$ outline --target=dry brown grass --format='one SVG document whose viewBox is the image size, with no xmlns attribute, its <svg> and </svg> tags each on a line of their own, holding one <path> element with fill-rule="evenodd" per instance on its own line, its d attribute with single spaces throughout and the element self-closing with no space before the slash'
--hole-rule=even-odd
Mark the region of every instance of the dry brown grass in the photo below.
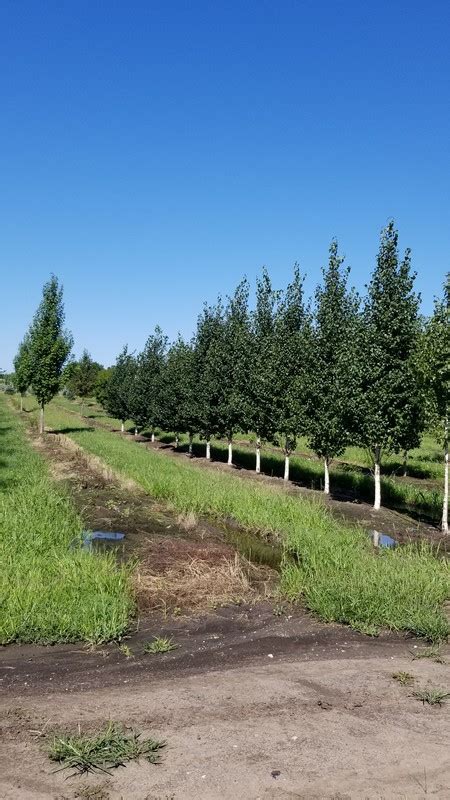
<svg viewBox="0 0 450 800">
<path fill-rule="evenodd" d="M 177 608 L 184 609 L 211 608 L 231 604 L 254 601 L 270 595 L 273 591 L 275 572 L 268 567 L 254 565 L 236 554 L 234 558 L 223 558 L 214 564 L 198 559 L 193 558 L 170 567 L 163 573 L 152 573 L 147 569 L 138 569 L 135 575 L 134 587 L 140 611 Z"/>
<path fill-rule="evenodd" d="M 194 512 L 190 511 L 190 512 L 178 514 L 176 519 L 178 526 L 184 530 L 188 531 L 193 530 L 198 527 L 198 518 Z"/>
</svg>

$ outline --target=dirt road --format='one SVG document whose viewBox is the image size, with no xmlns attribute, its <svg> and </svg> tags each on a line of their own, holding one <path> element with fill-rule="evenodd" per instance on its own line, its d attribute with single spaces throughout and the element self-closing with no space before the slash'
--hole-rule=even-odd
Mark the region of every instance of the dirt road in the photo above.
<svg viewBox="0 0 450 800">
<path fill-rule="evenodd" d="M 127 642 L 134 656 L 128 659 L 114 644 L 90 652 L 81 646 L 35 647 L 8 647 L 0 651 L 0 674 L 3 682 L 0 797 L 9 800 L 94 798 L 98 800 L 195 800 L 253 800 L 265 798 L 413 798 L 450 796 L 450 706 L 425 706 L 411 695 L 416 687 L 449 687 L 449 666 L 428 659 L 412 660 L 424 643 L 389 635 L 374 640 L 337 625 L 327 626 L 302 613 L 277 617 L 269 604 L 171 620 L 155 617 L 142 623 L 139 631 Z M 45 733 L 53 729 L 96 730 L 110 718 L 132 726 L 146 734 L 168 739 L 162 762 L 158 767 L 142 762 L 114 770 L 111 775 L 71 777 L 55 769 L 44 753 Z M 159 632 L 173 636 L 180 648 L 170 653 L 153 657 L 143 653 L 143 643 Z M 414 686 L 404 687 L 391 677 L 400 670 L 414 674 Z"/>
</svg>

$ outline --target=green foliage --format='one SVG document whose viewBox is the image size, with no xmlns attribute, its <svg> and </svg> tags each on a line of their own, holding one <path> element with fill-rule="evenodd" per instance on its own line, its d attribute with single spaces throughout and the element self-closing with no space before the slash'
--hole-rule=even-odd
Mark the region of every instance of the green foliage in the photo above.
<svg viewBox="0 0 450 800">
<path fill-rule="evenodd" d="M 166 637 L 154 637 L 154 639 L 150 642 L 145 643 L 144 648 L 144 653 L 149 654 L 156 654 L 169 652 L 174 650 L 178 648 L 178 644 L 174 643 L 172 638 Z"/>
<path fill-rule="evenodd" d="M 163 406 L 162 401 L 162 376 L 167 345 L 167 338 L 158 325 L 153 334 L 149 337 L 143 350 L 136 359 L 136 367 L 132 382 L 130 383 L 129 402 L 127 413 L 123 419 L 130 417 L 138 428 L 148 427 L 153 429 L 159 424 Z"/>
<path fill-rule="evenodd" d="M 177 433 L 188 431 L 190 435 L 197 431 L 199 426 L 199 407 L 197 397 L 197 386 L 195 366 L 195 353 L 193 345 L 185 342 L 180 335 L 169 349 L 162 371 L 161 378 L 160 402 L 161 408 L 157 421 L 162 427 L 171 428 Z"/>
<path fill-rule="evenodd" d="M 128 351 L 127 345 L 125 346 L 117 358 L 115 366 L 112 368 L 106 389 L 104 406 L 108 413 L 122 421 L 123 424 L 130 416 L 131 408 L 131 394 L 136 371 L 136 362 L 134 358 Z"/>
<path fill-rule="evenodd" d="M 78 362 L 75 362 L 71 375 L 67 384 L 68 388 L 72 391 L 74 395 L 84 399 L 93 395 L 95 388 L 97 379 L 99 374 L 103 368 L 99 363 L 93 361 L 88 351 L 85 348 Z"/>
<path fill-rule="evenodd" d="M 323 286 L 317 287 L 312 345 L 312 364 L 308 402 L 308 429 L 310 446 L 317 455 L 328 460 L 342 454 L 351 437 L 353 397 L 355 392 L 356 378 L 353 367 L 355 335 L 357 330 L 358 314 L 358 301 L 353 292 L 349 293 L 347 289 L 347 281 L 349 269 L 342 270 L 343 258 L 339 256 L 337 241 L 333 240 L 330 247 L 328 268 L 324 272 Z"/>
<path fill-rule="evenodd" d="M 277 431 L 276 410 L 273 403 L 274 391 L 273 379 L 276 368 L 275 330 L 276 314 L 276 307 L 280 294 L 273 289 L 268 273 L 265 268 L 261 278 L 257 280 L 256 308 L 251 317 L 250 366 L 250 373 L 248 383 L 248 426 L 256 435 L 259 439 L 272 441 Z"/>
<path fill-rule="evenodd" d="M 29 333 L 29 365 L 33 391 L 42 409 L 59 391 L 62 371 L 71 350 L 73 341 L 71 336 L 64 328 L 64 311 L 62 295 L 64 290 L 59 286 L 57 278 L 53 276 L 43 289 L 43 298 L 33 320 Z"/>
<path fill-rule="evenodd" d="M 360 371 L 361 377 L 360 392 L 354 394 L 358 405 L 357 435 L 363 445 L 369 448 L 378 462 L 381 451 L 397 452 L 405 447 L 405 432 L 410 430 L 410 420 L 417 417 L 417 406 L 418 386 L 413 364 L 413 360 L 418 334 L 418 298 L 413 291 L 415 275 L 411 272 L 410 251 L 406 250 L 403 260 L 399 262 L 398 249 L 398 234 L 392 221 L 382 232 L 376 267 L 369 285 L 364 311 L 360 355 Z"/>
<path fill-rule="evenodd" d="M 30 351 L 30 338 L 28 333 L 19 346 L 18 352 L 14 360 L 14 365 L 15 371 L 13 380 L 16 390 L 19 394 L 24 395 L 31 384 L 32 378 Z"/>
<path fill-rule="evenodd" d="M 133 606 L 128 570 L 117 566 L 113 554 L 92 554 L 80 549 L 82 522 L 66 496 L 56 489 L 49 477 L 44 462 L 28 443 L 23 429 L 16 416 L 0 401 L 0 437 L 2 449 L 2 463 L 0 473 L 0 563 L 0 594 L 2 610 L 0 617 L 0 643 L 5 644 L 12 641 L 49 643 L 82 640 L 100 642 L 120 636 L 126 629 Z"/>
<path fill-rule="evenodd" d="M 107 400 L 109 388 L 109 382 L 113 373 L 113 367 L 109 367 L 100 370 L 97 374 L 95 384 L 93 388 L 93 394 L 98 403 L 104 406 Z"/>
<path fill-rule="evenodd" d="M 444 286 L 443 299 L 435 299 L 434 313 L 426 322 L 421 344 L 419 360 L 419 367 L 426 396 L 427 422 L 437 431 L 442 439 L 445 435 L 445 428 L 448 417 L 448 409 L 450 390 L 450 273 L 448 273 Z"/>
</svg>

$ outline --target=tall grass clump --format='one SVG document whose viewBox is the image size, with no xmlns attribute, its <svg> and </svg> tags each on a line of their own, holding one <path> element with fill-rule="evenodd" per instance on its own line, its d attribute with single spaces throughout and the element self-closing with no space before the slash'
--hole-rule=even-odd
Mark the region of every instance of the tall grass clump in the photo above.
<svg viewBox="0 0 450 800">
<path fill-rule="evenodd" d="M 98 642 L 117 637 L 126 630 L 133 606 L 128 569 L 118 567 L 112 554 L 92 554 L 77 548 L 76 543 L 80 538 L 82 522 L 69 500 L 51 481 L 44 462 L 27 441 L 21 424 L 4 402 L 0 399 L 0 643 L 5 644 L 13 641 L 50 643 L 83 640 Z"/>
<path fill-rule="evenodd" d="M 137 481 L 150 495 L 165 502 L 178 511 L 209 515 L 224 519 L 231 518 L 246 528 L 279 534 L 284 544 L 284 554 L 281 582 L 283 591 L 292 599 L 301 597 L 306 606 L 325 620 L 347 623 L 371 633 L 379 627 L 410 631 L 433 640 L 446 638 L 450 626 L 441 608 L 450 591 L 448 563 L 434 556 L 430 546 L 406 547 L 375 553 L 366 532 L 337 522 L 320 500 L 312 501 L 288 495 L 276 488 L 243 481 L 236 476 L 206 471 L 191 462 L 167 458 L 164 454 L 144 448 L 104 430 L 73 429 L 73 420 L 58 409 L 54 409 L 48 423 L 71 437 L 87 451 L 99 457 L 115 470 Z"/>
</svg>

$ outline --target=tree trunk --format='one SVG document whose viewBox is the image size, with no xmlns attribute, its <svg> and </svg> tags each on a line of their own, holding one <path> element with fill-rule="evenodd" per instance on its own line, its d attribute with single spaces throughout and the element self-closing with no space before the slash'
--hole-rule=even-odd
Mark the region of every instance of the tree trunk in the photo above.
<svg viewBox="0 0 450 800">
<path fill-rule="evenodd" d="M 256 473 L 260 475 L 261 469 L 261 440 L 259 436 L 258 435 L 256 442 Z"/>
<path fill-rule="evenodd" d="M 232 457 L 232 439 L 230 438 L 228 438 L 228 465 L 232 466 L 233 462 Z"/>
<path fill-rule="evenodd" d="M 380 510 L 381 504 L 381 482 L 380 477 L 381 455 L 381 447 L 376 447 L 374 453 L 374 473 L 375 487 L 374 510 Z"/>
<path fill-rule="evenodd" d="M 209 438 L 206 442 L 206 458 L 207 460 L 211 460 L 211 448 L 210 441 Z"/>
<path fill-rule="evenodd" d="M 20 412 L 23 412 L 23 396 L 21 393 L 20 398 Z"/>
<path fill-rule="evenodd" d="M 134 435 L 136 438 L 138 434 L 138 430 L 137 427 L 135 427 Z"/>
<path fill-rule="evenodd" d="M 448 437 L 448 418 L 446 418 L 445 425 L 445 437 L 444 442 L 445 454 L 444 477 L 444 496 L 443 503 L 442 526 L 442 530 L 445 534 L 449 534 L 448 519 L 448 507 L 449 485 L 449 460 Z"/>
<path fill-rule="evenodd" d="M 155 441 L 155 435 L 154 431 L 152 431 L 151 436 L 151 442 L 154 443 Z"/>
<path fill-rule="evenodd" d="M 285 453 L 284 477 L 284 480 L 287 481 L 289 480 L 289 476 L 290 460 L 289 454 Z"/>
<path fill-rule="evenodd" d="M 189 444 L 188 449 L 189 457 L 192 458 L 193 454 L 193 434 L 191 433 L 189 433 Z"/>
<path fill-rule="evenodd" d="M 380 539 L 380 534 L 378 531 L 374 530 L 372 533 L 372 539 L 374 547 L 378 548 L 379 547 Z"/>
<path fill-rule="evenodd" d="M 406 450 L 404 450 L 403 455 L 403 477 L 407 477 L 407 465 L 408 451 Z"/>
<path fill-rule="evenodd" d="M 324 461 L 324 493 L 328 495 L 330 494 L 330 485 L 329 462 L 329 458 L 325 456 Z"/>
<path fill-rule="evenodd" d="M 121 425 L 121 433 L 123 434 L 125 430 L 124 427 L 124 423 L 122 420 Z"/>
<path fill-rule="evenodd" d="M 39 434 L 43 436 L 45 427 L 44 426 L 44 404 L 42 404 L 40 410 L 39 432 Z"/>
<path fill-rule="evenodd" d="M 178 449 L 179 443 L 179 436 L 177 433 L 175 436 L 175 449 Z"/>
</svg>

